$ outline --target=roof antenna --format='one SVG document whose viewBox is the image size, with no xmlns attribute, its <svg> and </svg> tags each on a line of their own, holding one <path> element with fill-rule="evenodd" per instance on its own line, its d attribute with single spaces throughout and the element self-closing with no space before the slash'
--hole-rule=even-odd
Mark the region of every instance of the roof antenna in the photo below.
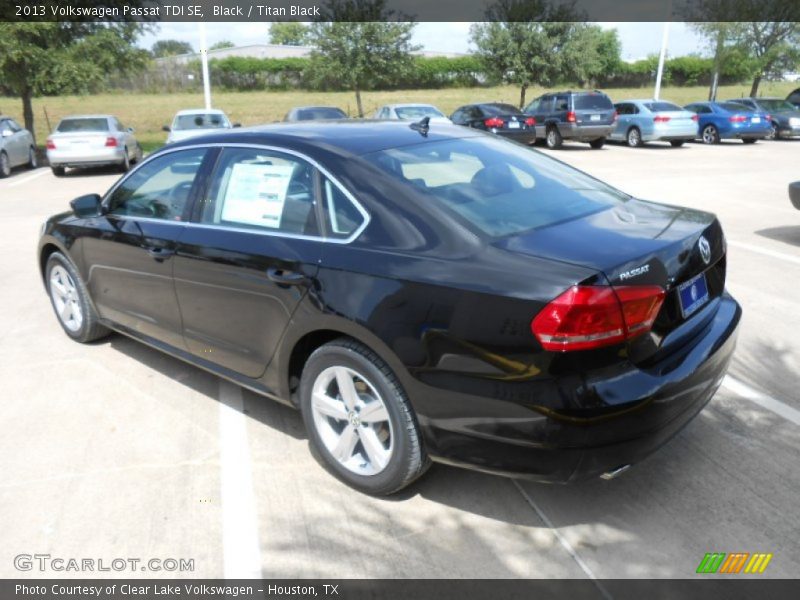
<svg viewBox="0 0 800 600">
<path fill-rule="evenodd" d="M 430 116 L 424 116 L 420 121 L 412 123 L 409 128 L 419 132 L 423 137 L 427 137 L 429 129 Z"/>
</svg>

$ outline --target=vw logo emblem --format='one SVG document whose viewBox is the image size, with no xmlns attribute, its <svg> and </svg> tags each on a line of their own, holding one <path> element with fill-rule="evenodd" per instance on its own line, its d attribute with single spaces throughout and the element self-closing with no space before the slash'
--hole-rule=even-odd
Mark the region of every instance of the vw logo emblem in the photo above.
<svg viewBox="0 0 800 600">
<path fill-rule="evenodd" d="M 705 264 L 709 264 L 711 259 L 711 250 L 710 245 L 708 241 L 704 236 L 700 236 L 698 243 L 698 247 L 702 258 Z"/>
</svg>

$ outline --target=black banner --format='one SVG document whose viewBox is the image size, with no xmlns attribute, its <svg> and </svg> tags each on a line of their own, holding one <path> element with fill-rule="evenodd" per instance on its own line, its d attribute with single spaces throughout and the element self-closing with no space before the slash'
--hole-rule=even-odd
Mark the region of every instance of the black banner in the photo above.
<svg viewBox="0 0 800 600">
<path fill-rule="evenodd" d="M 36 21 L 61 21 L 66 22 L 97 21 L 214 22 L 253 22 L 334 20 L 361 21 L 374 20 L 376 7 L 393 20 L 411 20 L 422 22 L 525 21 L 592 21 L 596 22 L 699 21 L 800 21 L 800 2 L 796 0 L 434 0 L 376 0 L 343 0 L 0 0 L 0 20 L 17 22 Z"/>
<path fill-rule="evenodd" d="M 0 580 L 0 597 L 4 600 L 18 599 L 37 600 L 173 600 L 177 599 L 206 600 L 238 599 L 243 600 L 308 600 L 314 598 L 321 600 L 456 600 L 475 599 L 508 600 L 544 600 L 564 598 L 571 600 L 665 600 L 669 599 L 738 600 L 768 599 L 773 600 L 795 600 L 800 597 L 800 580 L 779 580 L 761 579 L 757 576 L 738 576 L 727 578 L 712 576 L 700 576 L 690 580 L 411 580 L 181 580 L 127 580 L 121 579 L 99 580 L 80 579 Z"/>
</svg>

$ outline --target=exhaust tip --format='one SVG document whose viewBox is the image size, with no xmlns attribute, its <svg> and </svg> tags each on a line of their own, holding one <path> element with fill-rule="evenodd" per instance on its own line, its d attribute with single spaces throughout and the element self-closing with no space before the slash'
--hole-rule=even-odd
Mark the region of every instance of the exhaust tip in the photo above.
<svg viewBox="0 0 800 600">
<path fill-rule="evenodd" d="M 604 480 L 611 480 L 616 478 L 630 468 L 632 464 L 627 464 L 618 467 L 614 469 L 608 471 L 600 475 L 600 478 Z"/>
</svg>

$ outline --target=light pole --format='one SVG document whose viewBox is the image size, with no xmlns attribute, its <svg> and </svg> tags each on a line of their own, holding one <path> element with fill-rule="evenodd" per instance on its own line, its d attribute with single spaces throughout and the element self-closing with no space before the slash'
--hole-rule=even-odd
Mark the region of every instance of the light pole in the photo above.
<svg viewBox="0 0 800 600">
<path fill-rule="evenodd" d="M 654 99 L 658 100 L 660 95 L 660 91 L 664 65 L 668 42 L 670 21 L 664 23 L 663 29 L 662 42 L 656 78 L 654 95 Z"/>
<path fill-rule="evenodd" d="M 211 102 L 210 86 L 208 64 L 208 54 L 205 23 L 201 21 L 199 25 L 200 31 L 200 50 L 202 70 L 203 87 L 204 91 L 205 106 L 206 110 L 212 109 Z"/>
</svg>

